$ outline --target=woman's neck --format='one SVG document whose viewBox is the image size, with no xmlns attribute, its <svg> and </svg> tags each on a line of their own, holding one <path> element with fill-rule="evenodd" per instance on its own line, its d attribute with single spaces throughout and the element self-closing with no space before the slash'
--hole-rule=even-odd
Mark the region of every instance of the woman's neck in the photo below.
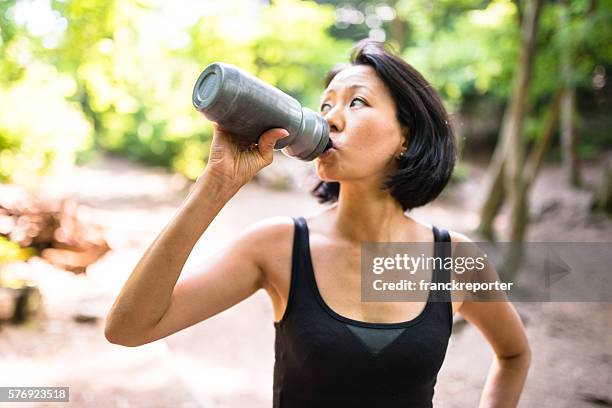
<svg viewBox="0 0 612 408">
<path fill-rule="evenodd" d="M 379 241 L 392 241 L 397 237 L 396 232 L 406 225 L 401 222 L 410 219 L 405 216 L 400 203 L 387 192 L 376 188 L 371 185 L 365 185 L 365 183 L 343 183 L 339 193 L 338 202 L 334 209 L 336 229 L 343 239 L 354 242 Z"/>
</svg>

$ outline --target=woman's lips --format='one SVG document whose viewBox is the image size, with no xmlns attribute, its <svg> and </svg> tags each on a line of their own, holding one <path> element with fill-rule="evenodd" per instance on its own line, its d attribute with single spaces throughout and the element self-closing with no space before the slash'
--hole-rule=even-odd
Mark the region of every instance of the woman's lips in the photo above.
<svg viewBox="0 0 612 408">
<path fill-rule="evenodd" d="M 330 137 L 326 146 L 324 150 L 321 155 L 317 156 L 321 158 L 322 158 L 330 156 L 336 150 L 338 150 L 336 145 Z"/>
<path fill-rule="evenodd" d="M 330 156 L 334 153 L 336 149 L 333 147 L 326 149 L 321 155 L 317 156 L 320 158 L 325 158 Z"/>
</svg>

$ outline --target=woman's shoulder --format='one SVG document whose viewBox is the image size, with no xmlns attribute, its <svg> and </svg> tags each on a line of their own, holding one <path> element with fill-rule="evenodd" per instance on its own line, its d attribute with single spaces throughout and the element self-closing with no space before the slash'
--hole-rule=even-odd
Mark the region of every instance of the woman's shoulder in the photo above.
<svg viewBox="0 0 612 408">
<path fill-rule="evenodd" d="M 464 234 L 453 230 L 447 229 L 451 238 L 451 242 L 459 243 L 460 242 L 465 243 L 469 243 L 473 242 L 471 238 Z"/>
<path fill-rule="evenodd" d="M 446 228 L 442 225 L 434 224 L 438 229 L 444 229 L 449 232 L 450 237 L 452 252 L 454 257 L 461 256 L 475 256 L 482 253 L 478 243 L 471 239 L 470 237 L 463 233 Z M 432 225 L 428 224 L 431 229 Z"/>
<path fill-rule="evenodd" d="M 293 247 L 295 227 L 295 220 L 300 216 L 275 216 L 259 220 L 251 224 L 242 232 L 248 236 L 249 246 L 254 249 L 257 254 L 255 258 L 257 264 L 263 272 L 263 280 L 262 285 L 271 295 L 274 303 L 280 293 L 287 293 L 289 284 L 291 259 L 293 251 Z"/>
<path fill-rule="evenodd" d="M 304 218 L 309 227 L 318 220 L 325 216 L 326 210 L 322 210 L 314 213 L 292 216 L 287 215 L 281 216 L 268 217 L 257 221 L 249 225 L 243 230 L 243 234 L 250 236 L 263 244 L 266 240 L 273 243 L 284 239 L 293 237 L 295 226 L 295 221 L 299 218 Z"/>
<path fill-rule="evenodd" d="M 430 231 L 432 230 L 434 225 L 439 229 L 448 231 L 452 243 L 471 243 L 474 241 L 466 235 L 457 231 L 452 230 L 442 225 L 434 223 L 433 224 L 415 217 L 410 217 L 412 221 L 419 224 L 425 228 Z"/>
<path fill-rule="evenodd" d="M 267 242 L 273 242 L 293 233 L 294 225 L 294 218 L 290 216 L 276 216 L 259 220 L 247 226 L 243 232 L 243 234 L 247 235 L 258 241 L 259 243 L 264 244 Z"/>
</svg>

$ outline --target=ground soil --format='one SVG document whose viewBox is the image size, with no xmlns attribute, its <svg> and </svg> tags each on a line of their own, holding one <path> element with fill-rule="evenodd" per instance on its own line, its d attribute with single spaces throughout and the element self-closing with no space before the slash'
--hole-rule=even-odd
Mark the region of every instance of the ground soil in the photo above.
<svg viewBox="0 0 612 408">
<path fill-rule="evenodd" d="M 70 406 L 123 407 L 271 407 L 274 356 L 274 318 L 270 301 L 264 291 L 211 318 L 167 338 L 135 349 L 109 344 L 102 335 L 106 312 L 144 250 L 171 218 L 189 189 L 183 178 L 163 170 L 147 168 L 116 157 L 101 156 L 91 164 L 46 180 L 41 190 L 48 196 L 70 195 L 85 205 L 82 218 L 103 224 L 112 250 L 81 276 L 56 269 L 36 258 L 24 265 L 14 265 L 35 278 L 42 292 L 44 311 L 40 318 L 22 326 L 3 325 L 0 329 L 0 384 L 4 386 L 46 385 L 70 386 Z M 520 407 L 583 407 L 612 406 L 612 302 L 526 302 L 514 304 L 526 325 L 534 357 Z M 530 193 L 532 222 L 528 231 L 528 241 L 612 242 L 612 217 L 588 212 L 591 193 L 600 176 L 600 163 L 591 161 L 584 166 L 585 189 L 568 189 L 557 164 L 546 164 Z M 305 215 L 323 208 L 307 193 L 305 178 L 312 168 L 279 155 L 273 166 L 291 173 L 293 188 L 283 191 L 273 190 L 256 181 L 244 187 L 224 209 L 198 243 L 187 262 L 188 267 L 204 261 L 242 228 L 264 217 Z M 480 332 L 468 323 L 457 320 L 434 396 L 436 407 L 476 407 L 493 354 Z M 450 185 L 436 201 L 412 212 L 414 217 L 465 234 L 477 241 L 478 206 L 482 199 L 480 184 L 485 166 L 477 160 L 467 163 L 468 179 Z M 495 222 L 496 232 L 502 237 L 508 222 L 505 209 Z M 93 323 L 77 323 L 73 317 L 79 313 L 97 317 Z M 59 406 L 55 402 L 30 406 Z"/>
</svg>

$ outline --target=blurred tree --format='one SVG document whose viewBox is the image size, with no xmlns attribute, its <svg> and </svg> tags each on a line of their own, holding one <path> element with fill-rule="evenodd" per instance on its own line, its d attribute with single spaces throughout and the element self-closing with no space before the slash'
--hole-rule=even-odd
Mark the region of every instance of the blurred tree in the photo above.
<svg viewBox="0 0 612 408">
<path fill-rule="evenodd" d="M 198 176 L 205 162 L 211 134 L 204 119 L 195 112 L 191 104 L 191 91 L 196 78 L 205 65 L 215 60 L 233 63 L 253 72 L 312 106 L 316 105 L 324 74 L 334 62 L 346 58 L 349 43 L 335 40 L 325 32 L 335 19 L 332 7 L 318 7 L 315 3 L 284 0 L 267 7 L 254 0 L 236 1 L 229 5 L 209 4 L 185 0 L 173 6 L 157 0 L 102 1 L 98 0 L 12 0 L 0 2 L 1 43 L 0 83 L 0 180 L 22 182 L 61 164 L 73 163 L 76 153 L 99 148 L 120 153 L 149 163 L 171 167 L 193 178 Z M 253 11 L 258 11 L 259 18 L 253 18 Z"/>
<path fill-rule="evenodd" d="M 561 99 L 560 134 L 563 156 L 563 165 L 566 175 L 569 184 L 575 187 L 579 187 L 582 183 L 578 151 L 578 137 L 575 126 L 576 82 L 574 78 L 574 65 L 573 61 L 577 46 L 572 39 L 572 32 L 576 30 L 572 26 L 571 15 L 572 11 L 570 6 L 569 0 L 561 0 L 558 9 L 560 56 Z M 594 0 L 591 0 L 585 15 L 586 19 L 594 10 Z"/>
<path fill-rule="evenodd" d="M 526 99 L 530 82 L 532 78 L 532 68 L 536 50 L 536 44 L 542 0 L 527 0 L 525 8 L 521 30 L 521 50 L 515 74 L 512 94 L 507 106 L 502 126 L 500 143 L 507 149 L 504 168 L 504 186 L 508 194 L 508 200 L 510 207 L 510 227 L 509 240 L 513 242 L 523 242 L 527 225 L 528 207 L 527 187 L 523 175 L 525 151 L 525 144 L 523 134 L 523 125 L 525 113 Z"/>
<path fill-rule="evenodd" d="M 327 30 L 335 21 L 333 8 L 329 6 L 319 6 L 313 2 L 285 0 L 274 2 L 273 6 L 263 10 L 260 25 L 261 30 L 250 45 L 255 57 L 255 65 L 254 74 L 290 94 L 315 111 L 319 110 L 319 100 L 323 89 L 325 76 L 335 63 L 347 60 L 351 42 L 346 40 L 339 41 L 328 35 Z"/>
<path fill-rule="evenodd" d="M 569 8 L 567 0 L 562 0 L 559 12 L 560 38 L 564 46 L 560 51 L 560 75 L 562 83 L 561 87 L 562 91 L 561 96 L 561 121 L 560 132 L 563 156 L 563 163 L 567 176 L 568 182 L 575 187 L 581 185 L 580 176 L 579 160 L 577 152 L 577 136 L 575 130 L 574 120 L 575 108 L 575 86 L 573 82 L 572 75 L 573 68 L 572 57 L 574 53 L 574 48 L 570 36 L 571 34 L 568 28 L 569 22 Z"/>
<path fill-rule="evenodd" d="M 535 62 L 533 86 L 528 87 L 532 102 L 527 99 L 522 103 L 528 105 L 534 101 L 549 99 L 549 107 L 540 111 L 549 112 L 549 117 L 555 118 L 559 116 L 559 104 L 561 108 L 561 143 L 564 148 L 564 159 L 568 180 L 576 186 L 579 179 L 578 159 L 576 151 L 577 145 L 573 122 L 575 114 L 573 90 L 576 86 L 588 86 L 590 75 L 598 60 L 609 60 L 610 46 L 604 46 L 591 51 L 587 48 L 578 47 L 577 44 L 587 45 L 601 44 L 601 36 L 609 35 L 608 29 L 594 28 L 593 21 L 611 18 L 610 8 L 604 6 L 598 13 L 591 3 L 575 2 L 573 6 L 575 11 L 572 22 L 560 27 L 556 23 L 560 15 L 567 16 L 567 4 L 554 5 L 546 7 L 542 22 L 543 26 L 541 30 L 543 42 L 549 45 L 552 36 L 552 46 L 540 48 Z M 481 219 L 478 230 L 485 238 L 494 239 L 492 225 L 493 221 L 504 202 L 507 185 L 503 182 L 504 167 L 507 159 L 502 130 L 502 138 L 493 155 L 485 183 L 486 197 L 481 210 Z M 555 128 L 549 121 L 542 121 L 543 125 L 540 129 L 540 137 L 531 154 L 532 159 L 521 176 L 525 192 L 533 182 L 548 147 Z M 521 212 L 516 206 L 513 213 L 519 218 L 512 218 L 510 238 L 519 240 L 525 235 L 524 229 L 528 220 L 520 217 Z M 557 76 L 551 76 L 550 71 L 556 68 L 562 74 Z M 521 126 L 518 131 L 522 133 L 526 130 Z M 520 206 L 516 201 L 513 205 Z"/>
<path fill-rule="evenodd" d="M 28 22 L 28 17 L 33 11 L 33 7 L 40 7 L 42 11 L 52 13 L 49 4 L 42 3 L 37 5 L 24 1 L 2 1 L 0 5 L 0 30 L 1 34 L 0 51 L 2 58 L 0 62 L 0 181 L 32 184 L 40 174 L 73 162 L 78 151 L 87 148 L 91 142 L 91 127 L 79 108 L 69 100 L 76 93 L 76 84 L 72 77 L 58 71 L 55 66 L 45 59 L 45 47 L 49 45 L 42 36 L 53 37 L 54 31 L 62 22 L 53 14 L 49 14 L 47 24 L 33 24 Z"/>
<path fill-rule="evenodd" d="M 612 215 L 612 156 L 605 159 L 600 183 L 596 193 L 593 198 L 592 207 L 595 209 L 601 210 Z"/>
<path fill-rule="evenodd" d="M 334 0 L 316 0 L 321 4 L 333 4 L 336 8 L 336 18 L 335 23 L 330 29 L 330 33 L 336 37 L 356 41 L 367 37 L 379 41 L 385 41 L 390 44 L 399 52 L 403 51 L 409 38 L 409 27 L 408 22 L 403 15 L 398 14 L 398 5 L 402 0 L 389 0 L 385 1 L 359 0 L 350 2 Z"/>
<path fill-rule="evenodd" d="M 170 3 L 159 0 L 6 0 L 0 3 L 0 52 L 0 103 L 8 113 L 0 116 L 0 173 L 7 181 L 12 174 L 33 174 L 32 169 L 43 171 L 61 155 L 66 161 L 83 149 L 106 149 L 146 162 L 173 168 L 195 179 L 206 161 L 211 129 L 191 105 L 191 90 L 197 76 L 210 61 L 232 62 L 293 95 L 315 110 L 324 74 L 335 62 L 346 60 L 351 40 L 367 37 L 386 40 L 431 81 L 453 114 L 476 110 L 476 115 L 485 115 L 476 106 L 484 106 L 492 115 L 509 101 L 516 60 L 519 54 L 519 19 L 527 8 L 517 0 L 439 0 L 434 3 L 423 0 L 351 1 L 320 0 L 318 5 L 312 1 L 280 0 L 268 3 L 257 0 L 237 0 L 230 2 L 180 0 Z M 586 151 L 590 144 L 612 142 L 607 133 L 594 134 L 596 127 L 583 124 L 578 94 L 602 88 L 612 60 L 610 0 L 569 0 L 565 3 L 548 3 L 542 12 L 540 34 L 531 82 L 524 100 L 526 117 L 524 132 L 525 143 L 541 143 L 558 90 L 565 84 L 573 88 L 574 103 L 562 103 L 561 124 L 573 117 L 573 135 L 581 134 L 580 143 L 574 142 L 578 155 Z M 562 51 L 567 53 L 568 69 L 562 68 Z M 19 122 L 11 112 L 21 112 Z M 32 122 L 33 111 L 39 120 Z M 68 152 L 58 156 L 56 150 Z"/>
<path fill-rule="evenodd" d="M 509 194 L 511 206 L 511 241 L 521 241 L 524 230 L 527 204 L 524 192 L 522 174 L 524 153 L 523 126 L 528 89 L 532 74 L 532 68 L 536 44 L 536 40 L 541 4 L 540 0 L 529 0 L 523 17 L 522 28 L 522 45 L 519 59 L 516 64 L 513 92 L 507 105 L 503 120 L 500 138 L 488 168 L 485 183 L 487 193 L 485 202 L 481 213 L 481 223 L 478 230 L 486 237 L 492 239 L 492 222 L 502 203 L 504 190 Z"/>
<path fill-rule="evenodd" d="M 21 67 L 11 58 L 8 57 L 8 52 L 9 46 L 17 34 L 18 29 L 10 12 L 14 7 L 16 0 L 6 0 L 0 2 L 0 54 L 2 57 L 0 60 L 0 83 L 5 84 L 13 80 L 17 79 L 22 71 Z"/>
</svg>

